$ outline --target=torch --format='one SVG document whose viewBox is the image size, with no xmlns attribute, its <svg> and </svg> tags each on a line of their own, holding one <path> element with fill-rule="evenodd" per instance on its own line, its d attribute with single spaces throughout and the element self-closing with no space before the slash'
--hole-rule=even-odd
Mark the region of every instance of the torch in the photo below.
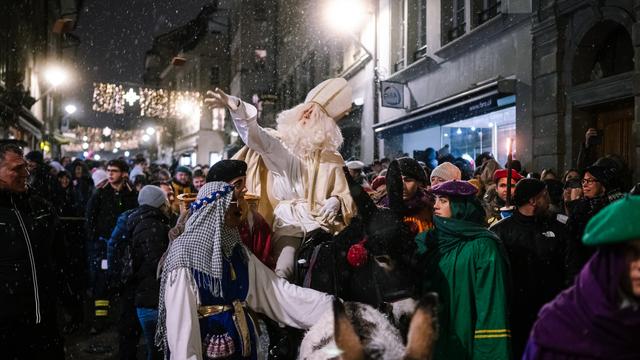
<svg viewBox="0 0 640 360">
<path fill-rule="evenodd" d="M 510 206 L 511 198 L 511 194 L 512 166 L 512 140 L 511 138 L 507 138 L 506 147 L 507 145 L 507 184 L 506 205 L 505 205 L 508 209 Z"/>
</svg>

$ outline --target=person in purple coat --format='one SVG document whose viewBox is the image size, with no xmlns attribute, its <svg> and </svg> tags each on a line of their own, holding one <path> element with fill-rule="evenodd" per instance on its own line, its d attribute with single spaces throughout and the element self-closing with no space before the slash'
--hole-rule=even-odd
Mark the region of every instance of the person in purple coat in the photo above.
<svg viewBox="0 0 640 360">
<path fill-rule="evenodd" d="M 606 207 L 589 221 L 582 240 L 586 246 L 600 246 L 578 275 L 573 286 L 563 292 L 542 308 L 531 333 L 523 359 L 525 360 L 640 359 L 640 222 L 640 196 L 628 196 Z"/>
</svg>

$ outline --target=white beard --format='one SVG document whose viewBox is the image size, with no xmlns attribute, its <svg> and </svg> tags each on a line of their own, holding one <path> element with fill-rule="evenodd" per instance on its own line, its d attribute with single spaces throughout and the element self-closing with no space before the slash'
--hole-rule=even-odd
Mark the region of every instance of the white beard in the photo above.
<svg viewBox="0 0 640 360">
<path fill-rule="evenodd" d="M 277 123 L 277 129 L 283 143 L 292 153 L 302 158 L 312 155 L 316 150 L 331 151 L 337 151 L 342 143 L 343 139 L 341 133 L 334 120 L 326 115 L 317 104 L 310 104 L 301 104 L 289 110 L 281 112 L 276 119 Z M 314 107 L 311 117 L 307 120 L 305 125 L 301 120 L 304 111 L 311 106 Z"/>
</svg>

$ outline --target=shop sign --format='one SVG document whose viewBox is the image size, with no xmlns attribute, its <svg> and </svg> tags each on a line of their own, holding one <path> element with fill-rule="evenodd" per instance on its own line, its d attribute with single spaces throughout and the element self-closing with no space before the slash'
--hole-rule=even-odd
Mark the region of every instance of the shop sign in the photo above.
<svg viewBox="0 0 640 360">
<path fill-rule="evenodd" d="M 393 82 L 385 81 L 381 81 L 381 91 L 382 105 L 383 107 L 398 108 L 404 108 L 404 84 Z"/>
</svg>

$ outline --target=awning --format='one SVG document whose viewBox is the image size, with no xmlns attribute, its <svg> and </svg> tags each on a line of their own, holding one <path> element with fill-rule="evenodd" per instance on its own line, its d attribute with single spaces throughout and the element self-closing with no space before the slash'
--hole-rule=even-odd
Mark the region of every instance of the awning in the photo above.
<svg viewBox="0 0 640 360">
<path fill-rule="evenodd" d="M 19 118 L 18 119 L 18 125 L 23 129 L 29 132 L 35 137 L 39 139 L 43 138 L 42 137 L 42 133 L 40 129 L 36 127 L 30 122 L 28 121 L 20 114 Z"/>
<path fill-rule="evenodd" d="M 431 127 L 443 125 L 505 108 L 515 104 L 515 79 L 500 79 L 435 102 L 417 109 L 407 114 L 392 120 L 373 125 L 374 132 L 377 137 L 382 138 L 417 131 Z"/>
</svg>

